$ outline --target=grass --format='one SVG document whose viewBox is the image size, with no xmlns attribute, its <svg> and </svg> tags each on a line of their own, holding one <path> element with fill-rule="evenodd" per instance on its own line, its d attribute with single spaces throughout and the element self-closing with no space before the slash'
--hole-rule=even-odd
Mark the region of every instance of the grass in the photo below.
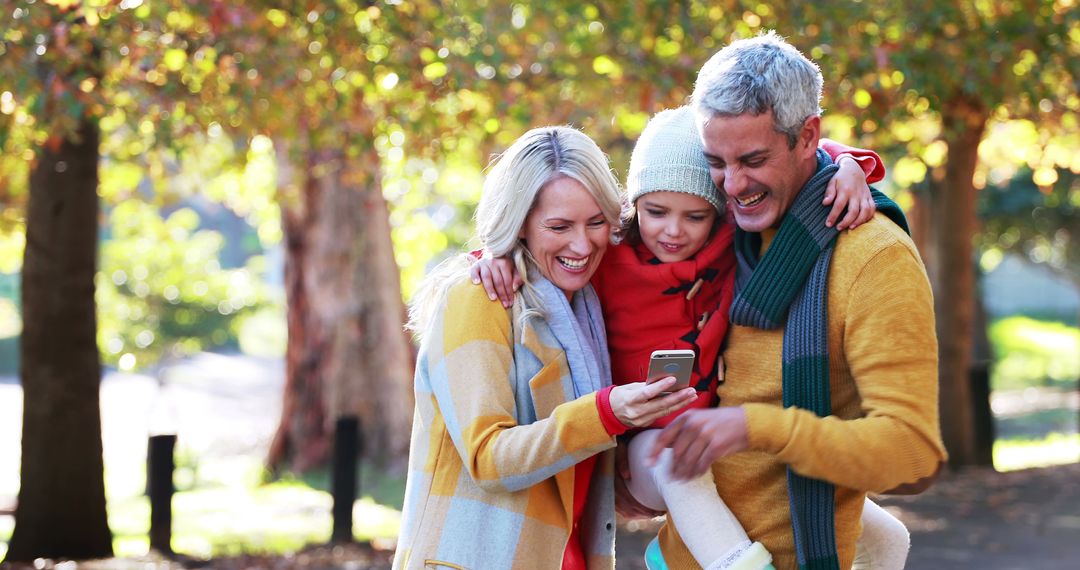
<svg viewBox="0 0 1080 570">
<path fill-rule="evenodd" d="M 173 497 L 172 546 L 177 552 L 201 558 L 250 553 L 266 553 L 281 554 L 295 552 L 308 545 L 328 543 L 332 528 L 332 498 L 328 493 L 297 480 L 287 480 L 264 484 L 258 483 L 256 459 L 247 457 L 239 466 L 233 458 L 230 467 L 204 461 L 199 467 L 199 482 L 194 488 L 177 492 Z M 150 511 L 149 500 L 140 492 L 144 484 L 141 476 L 122 479 L 107 477 L 107 511 L 116 557 L 135 557 L 147 554 Z M 353 509 L 353 535 L 359 541 L 395 537 L 400 521 L 400 511 L 377 503 L 369 496 L 355 502 Z M 14 525 L 14 517 L 0 517 L 0 560 L 5 555 Z M 216 479 L 204 473 L 231 473 L 226 479 Z"/>
<path fill-rule="evenodd" d="M 201 558 L 246 553 L 281 553 L 294 552 L 309 544 L 325 543 L 329 540 L 332 526 L 331 512 L 332 500 L 328 494 L 296 482 L 281 482 L 250 488 L 208 488 L 178 493 L 173 500 L 173 546 L 176 551 Z M 109 503 L 109 519 L 114 535 L 114 548 L 118 557 L 140 556 L 148 551 L 149 505 L 146 497 L 133 497 Z M 355 538 L 360 541 L 396 536 L 400 515 L 397 510 L 377 504 L 368 497 L 355 502 L 353 512 Z"/>
<path fill-rule="evenodd" d="M 1080 434 L 1076 433 L 1067 434 L 1057 433 L 1050 433 L 1044 438 L 999 440 L 995 442 L 993 452 L 994 467 L 998 471 L 1009 471 L 1029 468 L 1080 462 Z"/>
<path fill-rule="evenodd" d="M 1072 387 L 1080 376 L 1080 327 L 1056 321 L 1043 321 L 1024 316 L 1015 316 L 994 320 L 987 331 L 997 357 L 992 372 L 991 384 L 994 390 L 1011 389 L 1020 389 L 1032 386 L 1051 386 Z"/>
</svg>

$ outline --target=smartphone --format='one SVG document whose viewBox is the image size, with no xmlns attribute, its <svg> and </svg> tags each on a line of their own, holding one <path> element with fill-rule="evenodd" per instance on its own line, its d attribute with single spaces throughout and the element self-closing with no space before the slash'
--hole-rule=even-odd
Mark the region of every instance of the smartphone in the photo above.
<svg viewBox="0 0 1080 570">
<path fill-rule="evenodd" d="M 672 350 L 659 350 L 652 352 L 646 382 L 650 383 L 668 376 L 675 376 L 676 382 L 665 394 L 685 388 L 689 386 L 695 359 L 695 352 L 690 349 L 676 349 Z"/>
</svg>

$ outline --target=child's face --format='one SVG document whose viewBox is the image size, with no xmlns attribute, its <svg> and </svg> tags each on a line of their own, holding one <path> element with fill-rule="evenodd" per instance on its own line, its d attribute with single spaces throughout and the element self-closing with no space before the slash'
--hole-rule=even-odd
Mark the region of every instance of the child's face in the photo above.
<svg viewBox="0 0 1080 570">
<path fill-rule="evenodd" d="M 718 213 L 708 201 L 696 196 L 679 192 L 658 191 L 646 194 L 640 197 L 635 204 L 640 235 L 643 243 L 661 262 L 668 263 L 682 261 L 695 255 L 708 241 Z"/>
</svg>

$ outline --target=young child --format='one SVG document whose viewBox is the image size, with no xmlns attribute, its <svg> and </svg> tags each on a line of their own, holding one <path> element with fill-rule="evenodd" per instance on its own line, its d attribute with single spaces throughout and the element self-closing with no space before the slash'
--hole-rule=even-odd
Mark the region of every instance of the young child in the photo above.
<svg viewBox="0 0 1080 570">
<path fill-rule="evenodd" d="M 728 310 L 732 300 L 735 274 L 734 223 L 724 213 L 724 197 L 712 182 L 689 107 L 660 112 L 651 119 L 633 150 L 627 183 L 628 201 L 621 244 L 609 248 L 591 282 L 601 300 L 611 357 L 613 382 L 619 384 L 645 378 L 651 352 L 660 349 L 693 349 L 697 356 L 691 382 L 699 396 L 692 405 L 655 422 L 651 427 L 661 428 L 686 409 L 712 406 L 724 374 L 719 350 L 729 327 Z M 657 511 L 667 511 L 683 540 L 703 568 L 771 569 L 771 556 L 759 542 L 751 543 L 743 528 L 717 494 L 711 471 L 692 481 L 679 481 L 670 476 L 670 449 L 663 453 L 654 468 L 645 467 L 645 457 L 660 429 L 644 429 L 633 436 L 629 448 L 629 491 L 640 504 Z M 835 158 L 841 156 L 840 168 L 830 184 L 827 200 L 833 202 L 832 221 L 847 206 L 848 214 L 836 228 L 854 227 L 873 216 L 874 210 L 866 182 L 880 180 L 885 170 L 876 154 L 822 140 L 822 148 Z M 872 560 L 871 569 L 902 568 L 907 555 L 908 535 L 901 522 L 867 499 L 863 514 L 864 536 L 859 545 L 860 560 Z M 484 259 L 473 266 L 473 282 L 483 282 L 493 300 L 499 295 L 506 306 L 512 301 L 513 272 L 506 260 Z M 873 544 L 862 543 L 874 536 Z"/>
</svg>

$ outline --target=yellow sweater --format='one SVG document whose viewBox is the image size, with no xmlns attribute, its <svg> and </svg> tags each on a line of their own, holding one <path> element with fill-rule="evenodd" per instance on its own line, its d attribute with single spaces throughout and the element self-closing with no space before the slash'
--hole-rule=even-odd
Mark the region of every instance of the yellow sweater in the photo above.
<svg viewBox="0 0 1080 570">
<path fill-rule="evenodd" d="M 833 415 L 822 419 L 807 410 L 782 407 L 781 355 L 783 330 L 765 330 L 733 325 L 725 352 L 726 378 L 718 390 L 721 406 L 744 406 L 747 418 L 749 450 L 721 459 L 712 466 L 718 491 L 753 540 L 761 541 L 772 554 L 777 570 L 797 568 L 786 487 L 786 466 L 803 475 L 830 481 L 836 485 L 836 528 L 838 553 L 842 569 L 851 567 L 866 491 L 880 492 L 931 475 L 946 457 L 938 422 L 938 384 L 937 349 L 932 296 L 925 270 L 911 239 L 880 212 L 869 222 L 838 237 L 829 275 L 828 298 L 830 379 Z M 664 525 L 660 537 L 663 554 L 671 569 L 699 568 L 671 524 Z M 773 233 L 762 236 L 767 248 Z"/>
</svg>

